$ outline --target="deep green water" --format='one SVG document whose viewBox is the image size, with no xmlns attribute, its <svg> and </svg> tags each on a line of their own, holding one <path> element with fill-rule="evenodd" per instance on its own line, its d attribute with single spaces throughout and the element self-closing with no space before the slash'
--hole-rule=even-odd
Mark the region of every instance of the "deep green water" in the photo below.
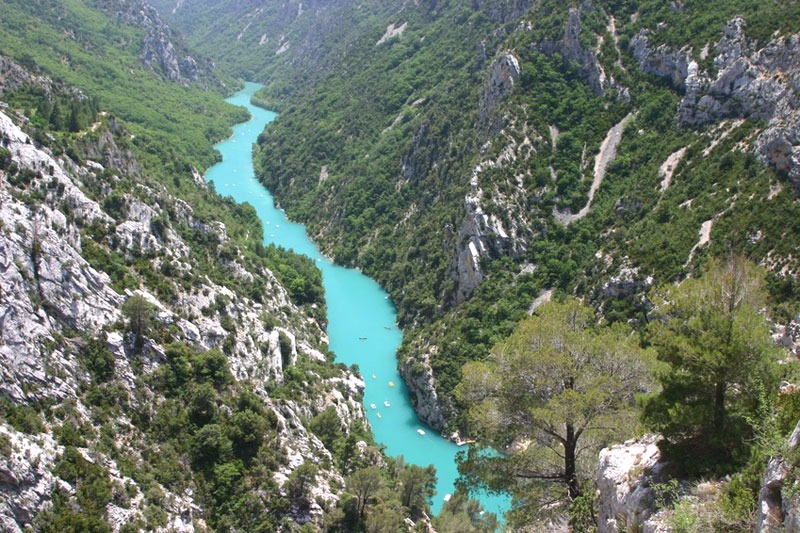
<svg viewBox="0 0 800 533">
<path fill-rule="evenodd" d="M 323 256 L 307 236 L 304 226 L 289 221 L 282 210 L 276 209 L 272 196 L 255 178 L 251 150 L 253 144 L 266 125 L 276 117 L 275 113 L 253 106 L 249 97 L 262 86 L 248 82 L 246 88 L 229 99 L 230 103 L 246 107 L 253 117 L 250 121 L 236 126 L 232 137 L 216 146 L 224 160 L 207 171 L 206 180 L 213 181 L 217 192 L 254 206 L 264 226 L 264 240 L 308 256 L 315 261 L 322 272 L 328 310 L 328 336 L 337 360 L 348 365 L 358 364 L 365 381 L 364 404 L 377 442 L 385 445 L 387 454 L 394 457 L 402 455 L 407 462 L 423 466 L 434 464 L 438 475 L 437 493 L 432 502 L 433 513 L 438 513 L 447 495 L 454 493 L 454 482 L 458 476 L 455 457 L 460 448 L 420 422 L 411 405 L 407 389 L 397 370 L 396 352 L 402 340 L 402 334 L 395 325 L 396 317 L 395 310 L 386 293 L 378 284 L 358 271 L 335 265 Z M 509 503 L 506 497 L 482 496 L 480 500 L 486 510 L 500 514 L 509 508 Z"/>
</svg>

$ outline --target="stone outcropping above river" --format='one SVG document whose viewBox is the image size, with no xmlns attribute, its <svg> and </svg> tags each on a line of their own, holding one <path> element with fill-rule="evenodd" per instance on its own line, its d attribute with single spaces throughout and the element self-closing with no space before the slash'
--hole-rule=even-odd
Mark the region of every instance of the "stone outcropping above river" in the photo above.
<svg viewBox="0 0 800 533">
<path fill-rule="evenodd" d="M 0 419 L 0 530 L 20 533 L 42 513 L 59 509 L 56 498 L 83 498 L 79 482 L 64 473 L 64 461 L 90 465 L 112 489 L 113 496 L 101 514 L 115 532 L 158 511 L 158 529 L 183 532 L 206 529 L 206 503 L 199 501 L 190 468 L 186 467 L 187 489 L 176 492 L 152 480 L 145 485 L 135 467 L 152 468 L 153 454 L 175 454 L 152 440 L 150 430 L 142 427 L 142 412 L 155 413 L 175 399 L 166 398 L 158 382 L 178 345 L 197 353 L 222 353 L 235 383 L 252 391 L 264 412 L 273 413 L 277 440 L 273 445 L 284 460 L 271 473 L 278 488 L 285 486 L 295 468 L 307 461 L 331 466 L 332 452 L 306 427 L 307 421 L 331 406 L 346 428 L 354 421 L 368 425 L 360 399 L 364 382 L 345 368 L 332 367 L 325 377 L 314 375 L 314 393 L 300 399 L 272 399 L 270 390 L 283 384 L 287 370 L 301 359 L 326 364 L 326 335 L 314 307 L 297 305 L 272 271 L 245 258 L 229 235 L 224 223 L 197 215 L 191 205 L 171 195 L 162 184 L 149 179 L 129 151 L 120 148 L 114 132 L 125 134 L 124 127 L 105 117 L 96 127 L 104 130 L 93 139 L 82 139 L 83 151 L 98 159 L 78 162 L 33 139 L 28 118 L 6 107 L 0 111 Z M 313 498 L 308 506 L 297 508 L 291 518 L 300 523 L 321 519 L 323 507 L 336 504 L 344 481 L 334 468 L 321 466 L 311 485 Z M 228 273 L 224 284 L 204 274 L 185 284 L 177 282 L 204 271 L 197 258 L 208 253 Z M 5 74 L 0 83 L 37 82 L 20 67 L 2 57 Z M 99 384 L 88 353 L 107 353 L 112 370 Z M 150 273 L 150 282 L 129 276 L 136 263 Z M 259 301 L 240 287 L 261 286 Z M 122 271 L 137 283 L 120 287 Z M 85 392 L 100 387 L 101 397 Z M 135 301 L 137 312 L 125 307 Z M 134 315 L 141 325 L 131 326 Z"/>
<path fill-rule="evenodd" d="M 631 51 L 643 71 L 665 78 L 673 85 L 685 92 L 677 110 L 676 119 L 680 125 L 695 127 L 708 125 L 723 119 L 744 118 L 764 121 L 766 126 L 757 137 L 754 148 L 761 159 L 787 175 L 797 184 L 800 179 L 800 33 L 776 36 L 761 46 L 747 39 L 747 26 L 743 18 L 737 17 L 729 22 L 722 37 L 714 46 L 713 71 L 703 69 L 695 58 L 698 52 L 687 48 L 676 50 L 665 45 L 654 47 L 649 44 L 652 33 L 644 29 L 631 39 Z"/>
<path fill-rule="evenodd" d="M 199 59 L 195 57 L 172 29 L 164 23 L 158 12 L 145 0 L 113 0 L 99 4 L 102 8 L 123 22 L 145 30 L 145 36 L 140 54 L 140 61 L 153 71 L 161 74 L 170 81 L 184 85 L 197 84 L 205 88 L 215 85 L 220 81 L 210 74 L 215 68 L 213 62 L 203 58 Z"/>
</svg>

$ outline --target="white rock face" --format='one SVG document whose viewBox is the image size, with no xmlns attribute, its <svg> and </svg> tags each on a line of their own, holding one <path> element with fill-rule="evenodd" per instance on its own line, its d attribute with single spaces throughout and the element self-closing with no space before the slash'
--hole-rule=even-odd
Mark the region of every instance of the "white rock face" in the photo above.
<svg viewBox="0 0 800 533">
<path fill-rule="evenodd" d="M 658 436 L 651 435 L 638 440 L 632 440 L 600 451 L 596 483 L 599 494 L 598 533 L 616 533 L 620 526 L 632 527 L 645 525 L 654 510 L 655 502 L 655 495 L 649 483 L 665 466 L 660 461 L 660 452 L 657 445 Z"/>
<path fill-rule="evenodd" d="M 512 52 L 503 52 L 491 65 L 489 69 L 489 77 L 484 87 L 481 103 L 479 119 L 481 123 L 486 124 L 491 131 L 499 125 L 499 120 L 495 113 L 501 101 L 512 93 L 516 82 L 521 74 L 521 70 L 518 58 Z"/>
<path fill-rule="evenodd" d="M 75 492 L 74 487 L 54 475 L 52 471 L 64 449 L 47 433 L 32 435 L 21 433 L 4 424 L 0 424 L 0 439 L 8 439 L 10 454 L 0 453 L 0 528 L 7 533 L 22 533 L 40 511 L 52 505 L 51 500 L 52 492 L 57 488 L 71 494 Z M 115 532 L 132 519 L 141 518 L 146 504 L 140 487 L 134 480 L 121 474 L 115 462 L 100 454 L 80 448 L 80 452 L 87 461 L 101 464 L 107 472 L 112 485 L 133 487 L 136 496 L 130 499 L 126 508 L 109 503 L 106 509 L 109 524 Z M 194 502 L 190 494 L 177 495 L 161 487 L 165 494 L 163 508 L 167 515 L 168 527 L 158 531 L 195 532 L 194 524 L 203 525 L 202 511 Z"/>
<path fill-rule="evenodd" d="M 314 395 L 301 402 L 273 402 L 266 391 L 268 384 L 282 383 L 284 367 L 301 357 L 324 361 L 325 332 L 308 311 L 297 307 L 274 274 L 262 266 L 250 268 L 229 240 L 222 222 L 201 220 L 187 203 L 171 197 L 165 189 L 143 180 L 125 194 L 115 219 L 80 188 L 101 178 L 103 194 L 110 195 L 119 178 L 108 174 L 100 162 L 77 167 L 71 160 L 56 158 L 45 148 L 38 148 L 7 114 L 0 112 L 0 143 L 11 152 L 15 171 L 0 170 L 0 395 L 19 405 L 40 400 L 73 404 L 76 422 L 93 425 L 91 406 L 81 403 L 79 391 L 90 378 L 79 356 L 84 342 L 80 335 L 105 337 L 105 344 L 115 358 L 115 382 L 125 389 L 132 402 L 164 400 L 136 377 L 155 371 L 166 360 L 164 347 L 155 339 L 145 339 L 141 357 L 132 353 L 132 336 L 123 334 L 122 304 L 136 294 L 154 307 L 155 330 L 170 331 L 171 339 L 186 342 L 198 350 L 217 348 L 226 353 L 234 379 L 249 382 L 267 406 L 279 413 L 281 443 L 290 461 L 276 477 L 282 483 L 303 460 L 322 465 L 333 463 L 330 453 L 302 424 L 332 404 L 345 427 L 352 420 L 367 420 L 357 396 L 365 384 L 348 371 L 314 383 Z M 187 288 L 174 282 L 169 299 L 162 299 L 145 286 L 121 294 L 112 288 L 110 276 L 92 267 L 83 257 L 81 229 L 94 224 L 107 228 L 108 237 L 93 245 L 131 258 L 147 252 L 152 269 L 173 268 L 176 278 L 192 272 L 192 253 L 176 229 L 180 223 L 207 236 L 224 251 L 217 260 L 233 280 L 249 283 L 257 279 L 263 288 L 260 302 L 204 277 Z M 73 495 L 75 489 L 53 475 L 52 468 L 62 450 L 48 426 L 42 435 L 26 435 L 0 423 L 0 445 L 10 441 L 10 452 L 0 452 L 0 530 L 17 532 L 48 505 L 56 485 Z M 115 531 L 141 515 L 148 504 L 135 481 L 120 474 L 117 464 L 94 449 L 89 435 L 89 449 L 79 449 L 88 460 L 101 462 L 113 482 L 134 487 L 127 507 L 108 504 L 107 520 Z M 163 490 L 167 525 L 160 530 L 187 532 L 205 528 L 201 510 L 192 493 L 176 494 Z M 314 499 L 334 505 L 344 483 L 333 468 L 321 467 L 314 489 Z M 126 430 L 117 443 L 136 459 L 144 436 L 127 420 L 114 421 Z M 315 503 L 310 520 L 320 517 L 323 508 Z M 122 167 L 139 167 L 129 161 Z"/>
<path fill-rule="evenodd" d="M 759 494 L 758 514 L 755 531 L 774 533 L 800 530 L 800 500 L 797 496 L 797 489 L 796 468 L 783 457 L 773 457 L 769 461 Z M 787 450 L 795 450 L 800 443 L 800 423 L 799 421 L 787 443 Z"/>
<path fill-rule="evenodd" d="M 584 3 L 580 9 L 574 8 L 570 9 L 562 38 L 556 41 L 544 40 L 537 46 L 542 52 L 548 55 L 559 54 L 566 60 L 578 65 L 580 73 L 595 94 L 602 96 L 613 90 L 617 91 L 618 99 L 626 100 L 630 97 L 628 89 L 620 86 L 614 78 L 606 73 L 605 69 L 598 59 L 599 49 L 593 50 L 584 47 L 581 43 L 580 37 L 582 33 L 581 16 L 589 10 L 593 9 L 591 3 Z M 609 28 L 612 38 L 616 35 L 613 18 L 609 19 Z"/>
<path fill-rule="evenodd" d="M 53 347 L 53 332 L 67 326 L 77 331 L 93 334 L 119 318 L 123 298 L 111 289 L 109 276 L 91 267 L 81 255 L 80 236 L 75 220 L 87 225 L 95 220 L 109 221 L 98 204 L 85 196 L 69 177 L 61 165 L 47 153 L 34 147 L 27 136 L 4 114 L 0 112 L 0 130 L 16 164 L 32 173 L 37 169 L 28 186 L 28 190 L 45 190 L 45 200 L 33 209 L 12 192 L 5 175 L 0 171 L 0 236 L 0 347 L 0 393 L 15 401 L 49 398 L 62 399 L 74 395 L 78 370 L 73 359 Z M 68 220 L 62 211 L 54 208 L 68 206 L 73 220 Z"/>
<path fill-rule="evenodd" d="M 642 70 L 668 79 L 674 86 L 685 90 L 685 95 L 679 105 L 676 118 L 682 125 L 701 126 L 726 118 L 752 118 L 765 121 L 767 125 L 758 136 L 755 143 L 755 151 L 764 162 L 787 174 L 795 182 L 800 181 L 800 74 L 800 33 L 776 36 L 759 50 L 747 38 L 745 21 L 739 16 L 728 22 L 722 37 L 715 47 L 717 54 L 714 58 L 715 76 L 699 68 L 690 49 L 673 50 L 663 45 L 653 49 L 648 42 L 648 32 L 644 30 L 631 39 L 631 50 Z"/>
<path fill-rule="evenodd" d="M 445 417 L 436 388 L 432 369 L 429 362 L 431 353 L 425 352 L 422 356 L 422 360 L 407 360 L 401 362 L 399 369 L 404 381 L 408 385 L 415 411 L 420 419 L 434 429 L 441 430 L 445 424 Z M 431 347 L 434 351 L 437 347 Z"/>
</svg>

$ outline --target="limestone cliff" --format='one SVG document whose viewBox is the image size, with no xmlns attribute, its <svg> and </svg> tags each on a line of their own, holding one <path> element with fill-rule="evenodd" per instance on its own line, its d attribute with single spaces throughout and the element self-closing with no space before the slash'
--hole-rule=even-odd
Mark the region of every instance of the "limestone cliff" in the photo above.
<svg viewBox="0 0 800 533">
<path fill-rule="evenodd" d="M 800 33 L 776 36 L 760 48 L 747 38 L 747 26 L 742 18 L 736 17 L 728 23 L 721 38 L 714 46 L 713 69 L 703 69 L 695 58 L 696 51 L 686 48 L 677 51 L 664 45 L 653 48 L 649 43 L 651 33 L 643 29 L 631 41 L 631 51 L 642 70 L 667 79 L 676 87 L 685 91 L 675 116 L 679 124 L 692 127 L 705 126 L 726 118 L 747 118 L 764 121 L 766 125 L 758 135 L 754 148 L 761 159 L 787 175 L 796 183 L 800 180 L 800 98 L 798 91 L 800 81 Z"/>
<path fill-rule="evenodd" d="M 212 62 L 203 58 L 197 58 L 182 42 L 179 36 L 168 26 L 164 23 L 159 14 L 146 0 L 105 0 L 99 3 L 99 7 L 110 13 L 123 22 L 142 29 L 145 33 L 140 54 L 140 61 L 153 71 L 161 74 L 170 81 L 184 85 L 195 83 L 203 87 L 214 86 L 220 82 L 210 74 L 214 67 Z"/>
<path fill-rule="evenodd" d="M 289 511 L 292 518 L 299 523 L 320 519 L 324 506 L 337 502 L 344 481 L 331 465 L 331 452 L 303 423 L 332 405 L 345 428 L 355 420 L 367 423 L 359 398 L 364 383 L 345 368 L 335 368 L 325 376 L 305 376 L 315 382 L 314 392 L 301 399 L 273 399 L 269 391 L 283 384 L 286 370 L 302 360 L 324 364 L 327 338 L 315 307 L 298 305 L 269 268 L 246 260 L 222 222 L 197 215 L 193 207 L 147 176 L 128 150 L 120 148 L 114 130 L 124 134 L 124 127 L 105 120 L 97 125 L 104 132 L 82 138 L 83 152 L 98 159 L 78 162 L 34 140 L 27 117 L 7 107 L 0 114 L 0 361 L 0 529 L 19 532 L 42 512 L 54 508 L 55 493 L 80 500 L 82 491 L 61 474 L 65 458 L 95 467 L 114 489 L 102 516 L 114 531 L 144 519 L 153 531 L 203 531 L 209 507 L 195 497 L 196 485 L 190 474 L 186 490 L 177 493 L 158 483 L 145 485 L 130 470 L 149 463 L 160 448 L 142 425 L 142 413 L 155 413 L 169 402 L 157 386 L 161 367 L 170 362 L 169 343 L 181 343 L 200 354 L 215 349 L 224 354 L 234 381 L 253 390 L 264 412 L 273 413 L 277 441 L 273 444 L 283 458 L 271 475 L 281 488 L 298 466 L 307 460 L 321 465 L 312 485 L 314 498 L 307 506 Z M 109 354 L 112 371 L 99 389 L 109 397 L 87 396 L 87 389 L 98 386 L 86 354 L 94 339 L 98 349 Z M 147 307 L 147 325 L 133 330 L 124 304 L 137 300 Z M 207 254 L 226 271 L 225 279 L 202 273 L 197 254 Z M 17 65 L 2 61 L 6 72 L 18 72 L 27 84 L 36 80 Z M 241 289 L 248 286 L 259 287 L 258 302 L 253 293 Z M 111 420 L 104 409 L 120 410 Z M 67 439 L 68 427 L 80 433 Z M 134 267 L 143 276 L 131 278 Z"/>
</svg>

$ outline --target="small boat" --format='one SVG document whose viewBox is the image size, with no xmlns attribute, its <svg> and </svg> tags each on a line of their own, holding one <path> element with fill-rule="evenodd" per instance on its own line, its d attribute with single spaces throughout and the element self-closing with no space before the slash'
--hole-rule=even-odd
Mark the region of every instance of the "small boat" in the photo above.
<svg viewBox="0 0 800 533">
<path fill-rule="evenodd" d="M 371 403 L 370 406 L 371 409 L 376 409 L 376 405 L 375 403 Z"/>
<path fill-rule="evenodd" d="M 446 502 L 450 501 L 452 495 L 448 493 L 444 496 L 443 500 Z"/>
<path fill-rule="evenodd" d="M 376 413 L 376 414 L 378 418 L 382 418 L 382 416 L 380 412 Z"/>
<path fill-rule="evenodd" d="M 418 429 L 417 431 L 419 435 L 425 435 L 425 431 L 422 429 Z"/>
<path fill-rule="evenodd" d="M 358 338 L 360 339 L 358 340 L 365 340 L 368 338 L 364 336 L 362 336 Z"/>
<path fill-rule="evenodd" d="M 388 384 L 390 387 L 394 387 L 395 385 L 393 381 L 389 381 Z"/>
<path fill-rule="evenodd" d="M 386 401 L 384 401 L 384 406 L 388 408 L 389 406 L 390 408 L 390 404 L 388 400 Z"/>
<path fill-rule="evenodd" d="M 391 327 L 387 326 L 384 326 L 384 329 L 389 330 L 391 330 Z"/>
<path fill-rule="evenodd" d="M 373 373 L 372 376 L 373 379 L 376 379 L 376 374 Z"/>
</svg>

